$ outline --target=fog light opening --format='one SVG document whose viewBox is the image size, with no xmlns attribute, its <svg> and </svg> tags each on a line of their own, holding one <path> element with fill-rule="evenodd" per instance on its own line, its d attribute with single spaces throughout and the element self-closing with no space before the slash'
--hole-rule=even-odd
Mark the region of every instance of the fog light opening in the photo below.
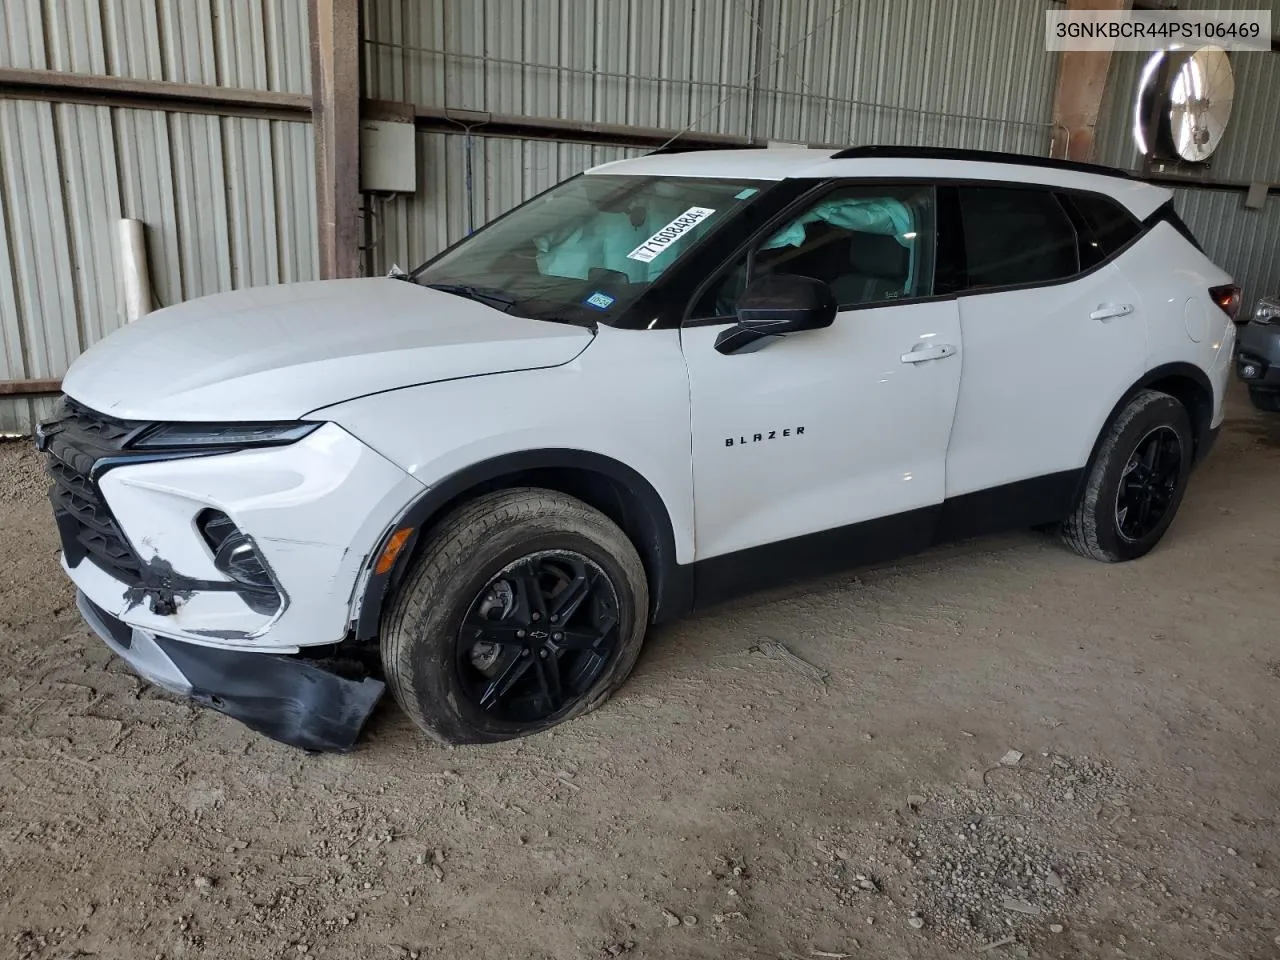
<svg viewBox="0 0 1280 960">
<path fill-rule="evenodd" d="M 247 605 L 257 613 L 273 614 L 279 610 L 281 599 L 273 578 L 253 543 L 224 512 L 206 508 L 197 518 L 196 525 L 202 537 L 213 553 L 214 565 L 219 571 L 246 588 L 240 595 Z"/>
</svg>

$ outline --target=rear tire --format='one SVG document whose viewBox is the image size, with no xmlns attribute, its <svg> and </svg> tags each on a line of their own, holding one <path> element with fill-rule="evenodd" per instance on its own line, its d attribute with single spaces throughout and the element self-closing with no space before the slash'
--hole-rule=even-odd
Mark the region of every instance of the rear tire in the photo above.
<svg viewBox="0 0 1280 960">
<path fill-rule="evenodd" d="M 1280 412 L 1280 392 L 1250 388 L 1249 393 L 1250 399 L 1254 407 L 1259 410 L 1269 412 Z"/>
<path fill-rule="evenodd" d="M 1188 412 L 1176 398 L 1155 390 L 1143 390 L 1136 394 L 1107 428 L 1082 492 L 1061 530 L 1062 540 L 1080 555 L 1105 562 L 1123 562 L 1146 555 L 1160 540 L 1175 516 L 1186 488 L 1192 463 L 1193 437 Z"/>
<path fill-rule="evenodd" d="M 623 683 L 636 662 L 647 627 L 649 604 L 646 572 L 631 541 L 610 519 L 581 501 L 557 492 L 532 487 L 488 493 L 460 507 L 428 535 L 384 622 L 380 640 L 384 672 L 395 699 L 419 728 L 437 741 L 453 744 L 497 742 L 533 734 L 596 709 Z"/>
</svg>

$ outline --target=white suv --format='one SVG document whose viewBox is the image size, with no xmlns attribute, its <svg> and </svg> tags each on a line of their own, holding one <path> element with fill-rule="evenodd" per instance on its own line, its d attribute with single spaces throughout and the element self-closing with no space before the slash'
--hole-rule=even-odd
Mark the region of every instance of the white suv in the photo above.
<svg viewBox="0 0 1280 960">
<path fill-rule="evenodd" d="M 1171 208 L 1171 192 L 1107 169 L 1026 156 L 863 146 L 839 152 L 792 149 L 665 152 L 597 167 L 533 198 L 409 274 L 249 289 L 170 307 L 116 332 L 83 355 L 65 377 L 65 410 L 42 428 L 65 564 L 87 621 L 140 674 L 284 741 L 311 750 L 350 748 L 385 684 L 423 731 L 444 742 L 490 742 L 526 734 L 577 716 L 603 702 L 633 668 L 648 626 L 742 592 L 1001 529 L 1054 526 L 1079 553 L 1107 562 L 1138 558 L 1159 542 L 1222 421 L 1240 292 L 1202 252 Z"/>
</svg>

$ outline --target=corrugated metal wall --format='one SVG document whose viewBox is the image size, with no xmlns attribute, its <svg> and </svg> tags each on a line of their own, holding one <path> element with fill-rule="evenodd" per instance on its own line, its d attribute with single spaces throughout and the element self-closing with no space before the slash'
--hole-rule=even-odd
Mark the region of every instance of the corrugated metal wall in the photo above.
<svg viewBox="0 0 1280 960">
<path fill-rule="evenodd" d="M 1280 293 L 1280 196 L 1272 192 L 1261 211 L 1244 208 L 1244 192 L 1187 187 L 1175 189 L 1175 207 L 1202 243 L 1209 255 L 1240 282 L 1245 291 L 1245 309 L 1250 310 L 1258 296 Z M 1238 52 L 1231 55 L 1235 84 L 1231 122 L 1210 164 L 1211 176 L 1220 181 L 1280 183 L 1280 53 Z M 1137 170 L 1141 159 L 1133 139 L 1133 103 L 1142 69 L 1151 54 L 1143 52 L 1114 53 L 1100 116 L 1097 139 L 1098 161 Z M 1280 23 L 1280 0 L 1265 2 L 1243 0 L 1231 9 L 1272 8 L 1275 23 Z M 1186 6 L 1222 6 L 1205 0 L 1196 0 Z"/>
<path fill-rule="evenodd" d="M 1048 145 L 1054 59 L 1043 48 L 1043 7 L 1027 0 L 894 0 L 531 0 L 444 0 L 426 5 L 410 0 L 365 0 L 367 87 L 372 97 L 466 110 L 735 134 L 824 143 L 949 141 L 957 145 L 1044 149 Z"/>
<path fill-rule="evenodd" d="M 1055 60 L 1043 48 L 1043 4 L 1030 0 L 702 0 L 379 0 L 365 0 L 366 86 L 371 97 L 452 109 L 718 133 L 814 143 L 928 143 L 1045 153 L 1049 145 Z M 473 188 L 468 196 L 463 175 L 464 137 L 438 134 L 421 138 L 421 190 L 415 198 L 380 202 L 374 263 L 416 263 L 465 234 L 469 216 L 477 225 L 528 197 L 531 192 L 618 151 L 473 138 L 471 152 Z"/>
<path fill-rule="evenodd" d="M 1273 53 L 1236 52 L 1232 56 L 1235 92 L 1230 124 L 1208 167 L 1216 180 L 1280 182 L 1280 151 L 1277 147 L 1280 128 L 1280 55 Z M 1098 161 L 1126 168 L 1138 168 L 1141 160 L 1133 136 L 1134 99 L 1141 71 L 1150 54 L 1138 52 L 1119 52 L 1114 55 L 1100 115 L 1097 141 Z"/>
<path fill-rule="evenodd" d="M 1050 145 L 1054 57 L 1043 49 L 1043 6 L 1026 0 L 956 0 L 944 4 L 928 0 L 798 0 L 763 3 L 765 14 L 756 33 L 767 65 L 761 77 L 760 114 L 755 133 L 769 138 L 828 144 L 915 143 L 1045 153 Z M 741 16 L 748 6 L 746 0 L 730 0 L 728 14 Z"/>
<path fill-rule="evenodd" d="M 366 96 L 438 107 L 817 143 L 910 142 L 1044 152 L 1050 143 L 1055 58 L 1043 50 L 1043 12 L 1054 0 L 451 0 L 364 0 Z M 308 124 L 0 99 L 0 265 L 0 379 L 59 376 L 78 352 L 122 322 L 113 237 L 118 217 L 137 217 L 147 222 L 156 297 L 163 303 L 242 286 L 316 276 L 311 132 Z M 0 0 L 0 65 L 303 93 L 310 87 L 305 0 Z M 372 200 L 372 267 L 412 266 L 546 186 L 590 165 L 631 153 L 627 149 L 420 133 L 420 190 L 415 196 Z M 1239 194 L 1178 190 L 1178 207 L 1215 257 L 1244 280 L 1251 296 L 1280 284 L 1280 198 L 1260 212 L 1242 210 Z M 1214 173 L 1234 178 L 1280 180 L 1280 153 L 1273 148 L 1280 108 L 1280 57 L 1238 55 L 1236 116 Z M 1107 162 L 1130 165 L 1128 104 L 1143 55 L 1115 56 L 1098 139 Z M 0 399 L 0 432 L 29 429 L 39 403 Z M 1280 0 L 1241 0 L 1247 6 L 1269 4 L 1280 14 Z"/>
<path fill-rule="evenodd" d="M 374 97 L 471 111 L 713 132 L 812 143 L 924 143 L 1044 153 L 1050 142 L 1055 60 L 1043 47 L 1043 11 L 1061 4 L 1029 0 L 687 0 L 386 0 L 365 0 L 367 88 Z M 420 137 L 421 192 L 413 198 L 377 202 L 373 264 L 415 264 L 559 177 L 620 151 L 473 138 L 470 153 L 473 187 L 466 189 L 464 137 L 435 134 Z M 1178 190 L 1175 203 L 1212 255 L 1243 282 L 1248 297 L 1280 288 L 1280 198 L 1272 197 L 1263 211 L 1244 210 L 1240 194 Z M 1280 119 L 1280 55 L 1237 54 L 1237 96 L 1233 124 L 1213 166 L 1216 178 L 1280 181 L 1280 151 L 1273 148 Z M 1099 129 L 1099 160 L 1130 169 L 1138 164 L 1130 132 L 1132 98 L 1145 53 L 1117 53 L 1114 58 Z M 1280 19 L 1280 0 L 1241 0 L 1240 7 L 1271 7 Z M 1212 0 L 1184 0 L 1182 7 L 1222 6 Z"/>
<path fill-rule="evenodd" d="M 1244 310 L 1251 313 L 1258 297 L 1280 293 L 1280 197 L 1272 193 L 1261 211 L 1246 209 L 1243 204 L 1244 196 L 1241 192 L 1188 188 L 1176 188 L 1174 205 L 1213 260 L 1232 275 L 1244 290 Z"/>
<path fill-rule="evenodd" d="M 622 148 L 525 140 L 473 137 L 471 143 L 472 185 L 468 188 L 466 175 L 468 146 L 466 137 L 434 133 L 418 134 L 419 191 L 416 195 L 373 199 L 370 212 L 372 232 L 371 264 L 374 272 L 385 273 L 394 262 L 406 270 L 412 268 L 477 227 L 533 195 L 591 166 L 644 152 Z"/>
<path fill-rule="evenodd" d="M 1275 149 L 1280 128 L 1280 54 L 1261 52 L 1235 52 L 1230 54 L 1235 84 L 1235 94 L 1230 125 L 1210 164 L 1213 179 L 1229 181 L 1263 181 L 1280 183 L 1280 150 Z M 1151 53 L 1124 51 L 1113 54 L 1097 132 L 1097 155 L 1100 162 L 1131 169 L 1139 168 L 1141 158 L 1133 140 L 1133 102 L 1142 69 Z M 1178 7 L 1185 9 L 1271 9 L 1274 29 L 1280 30 L 1280 0 L 1234 0 L 1229 4 L 1216 0 L 1180 0 Z"/>
<path fill-rule="evenodd" d="M 160 305 L 245 286 L 310 279 L 317 275 L 311 127 L 305 123 L 0 99 L 0 267 L 0 335 L 0 379 L 59 378 L 80 352 L 124 322 L 115 237 L 119 218 L 138 218 L 146 224 L 154 296 Z M 0 5 L 0 66 L 59 70 L 306 93 L 309 68 L 305 0 L 164 0 L 99 3 L 95 0 L 1 0 Z M 28 433 L 51 401 L 0 398 L 0 433 Z"/>
<path fill-rule="evenodd" d="M 0 5 L 0 67 L 44 69 L 133 78 L 300 93 L 309 93 L 309 43 L 305 0 L 4 0 Z"/>
</svg>

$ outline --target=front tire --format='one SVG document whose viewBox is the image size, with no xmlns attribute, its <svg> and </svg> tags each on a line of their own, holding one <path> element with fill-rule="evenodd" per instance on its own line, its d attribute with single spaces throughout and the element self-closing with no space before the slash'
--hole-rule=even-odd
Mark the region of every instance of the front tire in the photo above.
<svg viewBox="0 0 1280 960">
<path fill-rule="evenodd" d="M 1125 562 L 1145 555 L 1160 541 L 1176 513 L 1186 488 L 1192 464 L 1193 440 L 1190 419 L 1184 406 L 1170 395 L 1154 390 L 1143 390 L 1136 394 L 1106 430 L 1084 487 L 1062 529 L 1062 540 L 1080 555 L 1105 562 Z"/>
<path fill-rule="evenodd" d="M 587 713 L 600 705 L 622 684 L 635 664 L 647 628 L 649 604 L 646 574 L 633 544 L 611 520 L 581 501 L 558 492 L 521 487 L 483 495 L 459 508 L 429 534 L 384 623 L 381 638 L 382 664 L 395 699 L 420 729 L 436 740 L 452 744 L 496 742 L 529 735 Z"/>
</svg>

